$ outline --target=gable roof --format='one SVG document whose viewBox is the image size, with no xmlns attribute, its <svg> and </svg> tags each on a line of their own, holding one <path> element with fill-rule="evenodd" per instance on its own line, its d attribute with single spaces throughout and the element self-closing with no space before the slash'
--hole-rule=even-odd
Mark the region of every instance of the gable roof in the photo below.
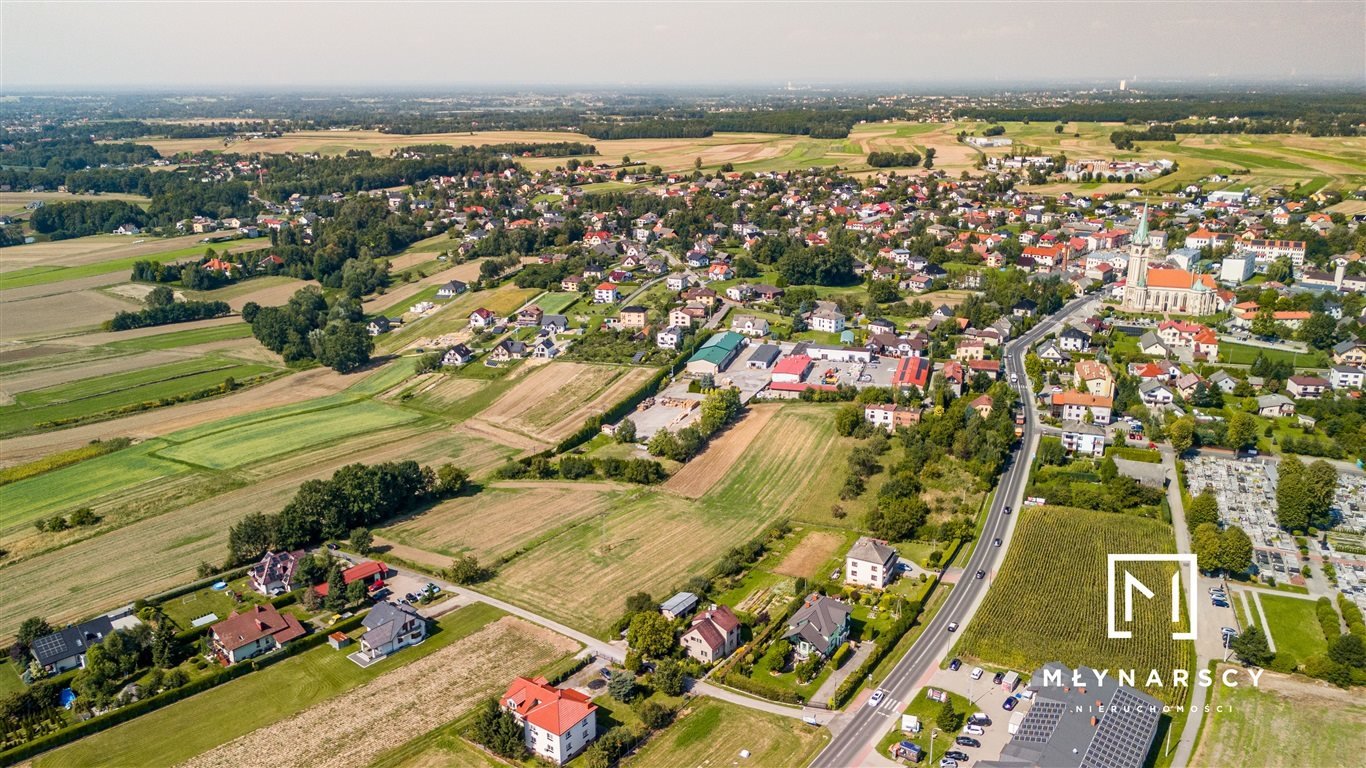
<svg viewBox="0 0 1366 768">
<path fill-rule="evenodd" d="M 550 685 L 544 677 L 529 678 L 517 677 L 500 699 L 503 705 L 537 727 L 561 736 L 598 708 L 585 696 L 574 689 L 560 689 Z"/>
<path fill-rule="evenodd" d="M 847 553 L 847 558 L 882 564 L 896 557 L 897 553 L 895 549 L 889 546 L 885 541 L 862 535 L 854 544 Z"/>
<path fill-rule="evenodd" d="M 281 615 L 273 605 L 256 605 L 244 612 L 231 614 L 229 618 L 212 626 L 211 631 L 218 641 L 226 650 L 231 651 L 253 643 L 266 636 L 273 636 L 278 644 L 282 645 L 305 634 L 305 630 L 297 619 L 291 615 Z"/>
<path fill-rule="evenodd" d="M 89 647 L 100 642 L 113 632 L 112 621 L 106 616 L 101 616 L 79 625 L 74 625 L 33 640 L 31 651 L 40 665 L 46 666 L 74 656 L 84 654 Z"/>
<path fill-rule="evenodd" d="M 363 637 L 371 647 L 382 646 L 388 643 L 412 620 L 425 621 L 415 608 L 406 604 L 383 601 L 376 604 L 368 613 L 362 623 L 367 630 Z"/>
<path fill-rule="evenodd" d="M 793 615 L 788 624 L 788 636 L 797 635 L 811 644 L 822 648 L 828 645 L 831 637 L 848 622 L 851 612 L 849 606 L 837 600 L 818 594 L 813 594 L 807 598 L 802 607 Z"/>
</svg>

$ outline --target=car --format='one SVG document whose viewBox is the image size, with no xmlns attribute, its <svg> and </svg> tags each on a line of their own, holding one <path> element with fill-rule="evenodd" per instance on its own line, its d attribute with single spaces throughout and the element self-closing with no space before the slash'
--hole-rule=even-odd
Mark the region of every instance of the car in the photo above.
<svg viewBox="0 0 1366 768">
<path fill-rule="evenodd" d="M 981 679 L 985 671 L 980 667 L 974 667 L 971 672 L 971 679 L 976 680 Z"/>
<path fill-rule="evenodd" d="M 948 667 L 950 671 L 957 671 L 961 667 L 962 663 L 959 658 L 953 658 L 950 663 Z"/>
<path fill-rule="evenodd" d="M 885 691 L 882 689 L 876 689 L 867 702 L 867 706 L 876 707 L 880 705 L 885 695 Z"/>
<path fill-rule="evenodd" d="M 339 546 L 334 542 L 330 542 L 327 544 L 327 548 L 334 551 L 339 549 Z"/>
<path fill-rule="evenodd" d="M 1012 696 L 1005 699 L 1002 705 L 1006 711 L 1012 711 L 1015 707 L 1017 703 L 1017 699 Z"/>
<path fill-rule="evenodd" d="M 1235 635 L 1239 633 L 1235 628 L 1229 627 L 1222 627 L 1222 634 L 1228 635 L 1231 634 Z"/>
<path fill-rule="evenodd" d="M 1209 587 L 1208 593 L 1213 594 L 1224 591 L 1224 587 L 1220 586 Z"/>
<path fill-rule="evenodd" d="M 1008 505 L 1004 507 L 1003 511 L 1005 515 L 1010 515 L 1012 512 L 1012 506 Z"/>
<path fill-rule="evenodd" d="M 993 543 L 995 547 L 1001 547 L 1002 545 L 1002 539 L 998 537 L 996 538 L 995 538 Z"/>
<path fill-rule="evenodd" d="M 426 590 L 429 594 L 434 595 L 438 594 L 442 591 L 440 586 L 433 583 L 429 583 L 426 587 Z"/>
<path fill-rule="evenodd" d="M 1219 599 L 1215 599 L 1211 601 L 1215 607 L 1226 608 L 1230 607 L 1230 603 L 1225 600 Z"/>
<path fill-rule="evenodd" d="M 985 731 L 981 726 L 970 723 L 964 727 L 963 732 L 971 735 L 978 736 L 984 735 Z"/>
<path fill-rule="evenodd" d="M 980 569 L 976 571 L 976 579 L 983 579 L 986 575 L 984 570 Z"/>
<path fill-rule="evenodd" d="M 960 625 L 956 622 L 950 622 L 946 628 L 948 632 L 956 632 Z"/>
<path fill-rule="evenodd" d="M 960 736 L 956 738 L 954 743 L 958 746 L 974 748 L 980 747 L 981 745 L 980 741 L 967 736 Z"/>
<path fill-rule="evenodd" d="M 939 763 L 940 768 L 958 768 L 958 762 L 948 757 L 942 757 Z"/>
<path fill-rule="evenodd" d="M 968 723 L 980 726 L 987 726 L 991 725 L 991 719 L 983 712 L 977 712 L 968 717 Z"/>
<path fill-rule="evenodd" d="M 944 757 L 959 761 L 967 761 L 971 759 L 966 753 L 956 750 L 952 750 L 945 753 Z"/>
<path fill-rule="evenodd" d="M 1001 684 L 1005 676 L 1003 672 L 996 672 L 993 677 L 993 684 Z"/>
<path fill-rule="evenodd" d="M 331 626 L 335 624 L 340 621 L 343 617 L 339 614 L 334 613 L 327 621 L 327 625 Z"/>
</svg>

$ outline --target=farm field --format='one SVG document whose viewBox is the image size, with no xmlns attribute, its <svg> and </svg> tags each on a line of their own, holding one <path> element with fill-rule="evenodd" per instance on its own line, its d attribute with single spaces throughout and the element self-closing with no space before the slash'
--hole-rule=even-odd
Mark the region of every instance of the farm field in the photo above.
<svg viewBox="0 0 1366 768">
<path fill-rule="evenodd" d="M 550 537 L 591 517 L 608 511 L 615 496 L 610 492 L 616 484 L 565 483 L 502 483 L 488 486 L 475 495 L 451 499 L 417 515 L 377 530 L 377 536 L 387 541 L 443 555 L 449 558 L 468 553 L 485 562 L 513 553 L 538 539 Z M 606 492 L 599 485 L 608 486 Z"/>
<path fill-rule="evenodd" d="M 367 131 L 303 131 L 269 139 L 258 139 L 241 146 L 239 151 L 276 153 L 306 151 L 339 154 L 353 148 L 382 153 L 412 144 L 443 143 L 458 146 L 520 141 L 539 142 L 579 141 L 596 146 L 600 157 L 614 160 L 624 155 L 667 171 L 690 170 L 699 158 L 705 172 L 730 162 L 736 172 L 789 170 L 835 165 L 864 175 L 893 169 L 870 169 L 865 162 L 868 152 L 936 149 L 935 167 L 952 174 L 971 169 L 981 154 L 1007 154 L 1028 146 L 1074 158 L 1170 158 L 1179 164 L 1178 172 L 1139 184 L 1141 188 L 1157 191 L 1179 186 L 1212 173 L 1246 168 L 1248 175 L 1235 178 L 1229 186 L 1250 186 L 1257 190 L 1275 185 L 1320 184 L 1350 189 L 1366 182 L 1366 139 L 1296 135 L 1179 135 L 1177 142 L 1144 142 L 1141 153 L 1117 151 L 1108 138 L 1119 124 L 1069 122 L 1062 133 L 1055 133 L 1052 122 L 1004 122 L 1005 136 L 1016 141 L 1012 147 L 980 151 L 956 140 L 959 131 L 980 132 L 990 123 L 965 121 L 942 124 L 897 122 L 856 125 L 846 139 L 816 139 L 790 135 L 719 133 L 705 138 L 597 140 L 572 132 L 514 131 L 410 135 L 393 135 Z M 152 139 L 147 140 L 161 151 L 221 151 L 221 143 L 210 139 Z M 553 168 L 568 161 L 558 158 L 520 158 L 529 169 Z M 1079 183 L 1059 183 L 1035 189 L 1052 193 L 1083 188 Z M 1122 191 L 1133 184 L 1095 184 L 1086 186 L 1087 191 Z"/>
<path fill-rule="evenodd" d="M 431 467 L 449 461 L 469 470 L 477 479 L 506 457 L 501 448 L 486 441 L 434 430 L 419 423 L 316 445 L 307 450 L 229 472 L 189 471 L 186 465 L 163 462 L 182 473 L 171 478 L 151 481 L 132 487 L 122 484 L 93 509 L 104 518 L 100 526 L 80 538 L 52 541 L 53 534 L 35 534 L 31 525 L 18 531 L 30 538 L 2 541 L 14 560 L 0 568 L 0 603 L 10 609 L 0 614 L 0 638 L 9 634 L 26 616 L 42 614 L 53 622 L 72 621 L 193 580 L 199 562 L 220 562 L 225 552 L 228 527 L 250 512 L 276 512 L 286 504 L 303 481 L 328 477 L 339 467 L 354 462 L 372 463 L 410 459 Z M 1 494 L 78 469 L 80 465 L 0 488 Z M 84 466 L 128 454 L 128 450 L 87 462 Z M 75 529 L 59 536 L 77 536 Z"/>
<path fill-rule="evenodd" d="M 829 740 L 829 731 L 801 724 L 791 719 L 708 698 L 693 699 L 688 709 L 675 723 L 656 735 L 636 755 L 622 762 L 623 768 L 671 768 L 675 766 L 721 766 L 735 764 L 742 749 L 750 751 L 750 759 L 744 763 L 772 768 L 805 766 Z"/>
<path fill-rule="evenodd" d="M 1099 669 L 1159 669 L 1190 668 L 1189 649 L 1170 638 L 1169 617 L 1161 617 L 1163 598 L 1140 602 L 1135 619 L 1134 638 L 1117 640 L 1106 638 L 1106 594 L 1095 586 L 1106 582 L 1106 554 L 1113 553 L 1175 552 L 1174 534 L 1169 526 L 1149 518 L 1048 506 L 1022 508 L 1010 549 L 975 619 L 964 629 L 955 654 L 1013 669 L 1034 669 L 1053 659 L 1073 667 L 1083 664 Z M 1149 569 L 1127 566 L 1147 585 L 1169 584 L 1168 565 L 1153 563 Z M 1150 691 L 1157 698 L 1169 699 L 1182 693 L 1171 687 Z"/>
<path fill-rule="evenodd" d="M 285 413 L 275 418 L 256 419 L 240 426 L 230 426 L 211 431 L 198 429 L 193 437 L 183 440 L 174 434 L 166 439 L 173 444 L 158 454 L 167 458 L 213 469 L 228 469 L 309 447 L 328 444 L 338 439 L 397 426 L 420 419 L 421 415 L 377 403 L 364 401 L 292 413 Z"/>
<path fill-rule="evenodd" d="M 752 442 L 781 410 L 781 406 L 761 404 L 750 406 L 745 416 L 737 423 L 732 425 L 722 434 L 712 439 L 705 450 L 686 464 L 664 484 L 664 488 L 687 498 L 700 498 L 725 476 L 750 446 Z"/>
<path fill-rule="evenodd" d="M 96 235 L 91 237 L 8 247 L 0 257 L 0 290 L 17 289 L 130 271 L 135 262 L 149 259 L 164 262 L 200 258 L 210 247 L 218 253 L 236 253 L 268 247 L 270 242 L 257 239 L 220 244 L 199 243 L 199 236 L 164 239 L 149 238 L 139 243 L 124 237 L 108 235 Z M 126 277 L 112 282 L 124 282 Z"/>
<path fill-rule="evenodd" d="M 467 329 L 469 316 L 474 310 L 483 307 L 501 316 L 505 316 L 520 308 L 524 303 L 538 293 L 539 289 L 519 289 L 509 283 L 488 291 L 463 294 L 429 314 L 407 323 L 402 329 L 379 336 L 376 346 L 377 352 L 395 352 L 423 339 L 431 340 Z M 408 306 L 411 302 L 405 300 L 397 305 Z M 443 275 L 442 283 L 449 279 Z"/>
<path fill-rule="evenodd" d="M 1252 688 L 1250 678 L 1240 671 L 1238 688 L 1215 685 L 1209 705 L 1221 708 L 1209 713 L 1190 764 L 1195 766 L 1234 765 L 1249 768 L 1274 768 L 1303 765 L 1330 767 L 1356 765 L 1366 746 L 1366 699 L 1357 691 L 1345 691 L 1320 682 L 1268 672 L 1261 677 L 1260 687 Z"/>
<path fill-rule="evenodd" d="M 555 443 L 579 429 L 588 417 L 604 411 L 644 383 L 656 371 L 648 368 L 596 365 L 581 363 L 552 361 L 535 369 L 479 414 L 479 419 L 529 436 L 547 443 Z"/>
<path fill-rule="evenodd" d="M 0 215 L 11 215 L 24 213 L 28 204 L 34 201 L 41 201 L 45 203 L 82 200 L 123 200 L 143 205 L 150 204 L 150 198 L 141 195 L 118 193 L 87 194 L 58 192 L 0 192 Z"/>
<path fill-rule="evenodd" d="M 90 278 L 61 285 L 64 291 L 26 298 L 18 296 L 29 289 L 0 292 L 0 299 L 5 305 L 5 314 L 0 320 L 0 341 L 18 341 L 46 339 L 100 331 L 101 324 L 119 312 L 141 309 L 142 305 L 138 302 L 99 291 L 93 288 L 118 282 L 127 276 L 119 275 L 117 279 Z"/>
<path fill-rule="evenodd" d="M 0 436 L 19 434 L 53 423 L 94 420 L 128 407 L 194 393 L 221 386 L 229 377 L 242 384 L 279 371 L 276 367 L 262 364 L 248 363 L 217 356 L 206 356 L 200 358 L 85 379 L 16 394 L 14 404 L 0 407 Z"/>
<path fill-rule="evenodd" d="M 411 665 L 442 654 L 446 649 L 468 647 L 470 638 L 497 622 L 503 613 L 489 606 L 473 605 L 446 615 L 434 626 L 440 628 L 426 642 L 364 670 L 325 645 L 88 738 L 39 758 L 34 765 L 114 765 L 120 757 L 136 752 L 151 765 L 173 765 L 300 713 L 315 705 Z M 213 721 L 215 728 L 202 727 Z"/>
<path fill-rule="evenodd" d="M 1293 662 L 1293 666 L 1297 666 L 1313 656 L 1326 653 L 1328 645 L 1316 615 L 1315 602 L 1298 598 L 1261 593 L 1257 595 L 1261 603 L 1271 637 L 1274 641 L 1278 660 Z"/>
<path fill-rule="evenodd" d="M 190 768 L 233 768 L 249 763 L 254 757 L 269 753 L 277 764 L 301 766 L 333 766 L 341 768 L 368 764 L 378 756 L 456 718 L 488 695 L 497 695 L 514 676 L 545 666 L 579 649 L 579 643 L 513 617 L 505 617 L 466 638 L 419 659 L 408 662 L 339 697 L 330 698 L 295 715 L 216 748 L 182 764 Z M 395 661 L 403 662 L 401 652 Z"/>
</svg>

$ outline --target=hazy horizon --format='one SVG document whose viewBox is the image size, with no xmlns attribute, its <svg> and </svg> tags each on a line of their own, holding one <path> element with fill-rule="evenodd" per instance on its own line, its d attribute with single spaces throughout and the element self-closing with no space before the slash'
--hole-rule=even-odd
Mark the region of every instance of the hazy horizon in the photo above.
<svg viewBox="0 0 1366 768">
<path fill-rule="evenodd" d="M 680 2 L 416 0 L 307 2 L 303 0 L 145 2 L 76 0 L 8 0 L 0 5 L 0 89 L 11 92 L 186 91 L 222 92 L 483 90 L 596 88 L 641 89 L 779 88 L 788 83 L 816 88 L 1015 87 L 1098 87 L 1127 79 L 1132 87 L 1366 85 L 1366 3 L 1355 0 L 1184 3 L 1152 1 L 1018 3 L 1005 0 L 892 2 Z"/>
</svg>

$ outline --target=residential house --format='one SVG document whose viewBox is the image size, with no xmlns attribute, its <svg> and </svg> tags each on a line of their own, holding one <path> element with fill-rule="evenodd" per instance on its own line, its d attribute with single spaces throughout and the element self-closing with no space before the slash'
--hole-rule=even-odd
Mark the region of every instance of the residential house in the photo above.
<svg viewBox="0 0 1366 768">
<path fill-rule="evenodd" d="M 806 598 L 803 604 L 789 621 L 784 636 L 792 645 L 798 659 L 805 660 L 814 654 L 829 658 L 846 640 L 849 632 L 851 611 L 848 605 L 836 599 L 818 594 L 812 594 Z"/>
<path fill-rule="evenodd" d="M 377 561 L 367 561 L 342 570 L 343 584 L 347 586 L 357 581 L 367 584 L 367 590 L 373 590 L 383 583 L 383 579 L 388 573 L 388 568 L 384 563 Z M 313 587 L 314 592 L 320 597 L 326 597 L 329 592 L 330 586 L 326 581 Z"/>
<path fill-rule="evenodd" d="M 52 676 L 72 669 L 83 668 L 85 664 L 85 654 L 90 646 L 97 644 L 114 631 L 113 623 L 108 616 L 101 616 L 78 625 L 70 626 L 35 639 L 31 645 L 30 650 L 38 665 Z"/>
<path fill-rule="evenodd" d="M 756 284 L 751 287 L 755 301 L 769 302 L 773 302 L 782 297 L 784 293 L 783 289 L 770 285 L 764 284 Z"/>
<path fill-rule="evenodd" d="M 1354 338 L 1342 341 L 1333 347 L 1333 362 L 1337 364 L 1361 366 L 1366 365 L 1366 341 Z"/>
<path fill-rule="evenodd" d="M 468 288 L 467 283 L 457 280 L 451 280 L 440 287 L 435 295 L 439 298 L 450 298 L 466 292 Z"/>
<path fill-rule="evenodd" d="M 927 357 L 906 357 L 899 361 L 893 374 L 892 385 L 903 390 L 914 386 L 923 393 L 927 387 L 932 369 L 932 362 Z"/>
<path fill-rule="evenodd" d="M 490 328 L 497 324 L 497 318 L 492 311 L 481 307 L 472 312 L 469 318 L 470 327 L 482 329 Z"/>
<path fill-rule="evenodd" d="M 211 649 L 225 667 L 281 648 L 287 643 L 305 635 L 306 631 L 297 618 L 292 615 L 280 613 L 272 604 L 256 605 L 241 613 L 233 612 L 227 620 L 211 625 L 209 638 Z"/>
<path fill-rule="evenodd" d="M 686 273 L 674 273 L 665 278 L 666 286 L 669 291 L 676 292 L 687 290 L 691 283 L 691 277 Z"/>
<path fill-rule="evenodd" d="M 637 329 L 644 328 L 648 322 L 648 309 L 637 304 L 621 308 L 619 315 L 619 320 L 621 327 L 626 328 Z"/>
<path fill-rule="evenodd" d="M 658 348 L 665 349 L 676 350 L 680 347 L 685 331 L 676 325 L 671 325 L 656 333 L 656 343 Z"/>
<path fill-rule="evenodd" d="M 684 300 L 691 304 L 699 304 L 710 308 L 715 306 L 718 301 L 718 297 L 717 292 L 704 286 L 699 286 L 686 290 L 682 295 Z"/>
<path fill-rule="evenodd" d="M 1366 369 L 1359 367 L 1338 365 L 1331 368 L 1329 379 L 1331 387 L 1335 390 L 1349 390 L 1354 389 L 1359 390 L 1363 388 L 1363 383 L 1366 379 Z"/>
<path fill-rule="evenodd" d="M 362 623 L 366 630 L 360 639 L 360 654 L 373 662 L 404 648 L 422 642 L 427 636 L 428 627 L 426 619 L 411 605 L 384 601 L 376 604 L 367 614 Z"/>
<path fill-rule="evenodd" d="M 1062 392 L 1054 393 L 1051 398 L 1051 414 L 1065 421 L 1086 421 L 1088 414 L 1094 423 L 1104 425 L 1110 423 L 1113 398 L 1069 390 Z"/>
<path fill-rule="evenodd" d="M 561 766 L 583 751 L 596 737 L 596 707 L 587 696 L 572 689 L 561 689 L 550 685 L 544 677 L 529 678 L 517 677 L 500 699 L 503 708 L 514 716 L 524 730 L 524 743 L 529 751 L 541 758 Z"/>
<path fill-rule="evenodd" d="M 1272 394 L 1256 397 L 1258 415 L 1263 417 L 1272 418 L 1294 415 L 1296 411 L 1295 404 L 1290 398 L 1279 394 Z"/>
<path fill-rule="evenodd" d="M 262 558 L 249 572 L 249 581 L 252 588 L 260 594 L 270 596 L 279 595 L 293 590 L 293 575 L 300 558 L 306 555 L 301 551 L 268 551 Z"/>
<path fill-rule="evenodd" d="M 846 554 L 844 581 L 846 585 L 867 586 L 879 589 L 885 588 L 893 579 L 897 570 L 898 552 L 885 541 L 862 535 Z"/>
<path fill-rule="evenodd" d="M 504 339 L 489 353 L 485 361 L 487 365 L 492 365 L 517 360 L 524 359 L 528 353 L 527 345 L 523 342 L 511 339 Z"/>
<path fill-rule="evenodd" d="M 907 427 L 919 422 L 921 415 L 920 409 L 913 406 L 901 406 L 893 404 L 865 404 L 864 409 L 864 420 L 882 428 L 891 433 L 898 427 Z"/>
<path fill-rule="evenodd" d="M 540 325 L 541 330 L 551 334 L 555 334 L 562 333 L 568 330 L 568 321 L 566 315 L 556 314 L 547 314 L 542 317 Z"/>
<path fill-rule="evenodd" d="M 577 293 L 580 289 L 584 282 L 584 277 L 580 275 L 570 275 L 562 279 L 561 284 L 561 291 Z"/>
<path fill-rule="evenodd" d="M 680 637 L 680 642 L 689 656 L 705 664 L 709 664 L 722 660 L 734 652 L 740 645 L 741 623 L 728 606 L 720 605 L 701 613 L 692 619 L 690 626 Z"/>
<path fill-rule="evenodd" d="M 1073 352 L 1088 352 L 1090 348 L 1090 334 L 1072 326 L 1067 326 L 1058 336 L 1058 341 L 1059 345 L 1064 351 Z"/>
<path fill-rule="evenodd" d="M 1104 428 L 1091 424 L 1075 421 L 1068 421 L 1063 423 L 1061 441 L 1064 449 L 1073 455 L 1100 458 L 1104 455 L 1106 433 Z"/>
<path fill-rule="evenodd" d="M 732 323 L 731 330 L 752 337 L 760 337 L 768 335 L 770 331 L 769 323 L 767 319 L 748 315 L 742 315 L 735 318 Z"/>
<path fill-rule="evenodd" d="M 752 297 L 752 290 L 751 286 L 745 283 L 740 283 L 729 287 L 725 289 L 726 296 L 733 301 L 738 302 L 748 302 Z"/>
<path fill-rule="evenodd" d="M 515 324 L 519 327 L 539 327 L 541 323 L 544 313 L 543 309 L 537 305 L 533 304 L 519 310 L 516 316 Z"/>
<path fill-rule="evenodd" d="M 1290 376 L 1286 382 L 1286 392 L 1292 397 L 1298 399 L 1317 399 L 1327 392 L 1330 386 L 1330 382 L 1320 377 L 1312 376 Z"/>
<path fill-rule="evenodd" d="M 441 362 L 442 366 L 456 366 L 463 365 L 471 361 L 475 355 L 465 344 L 456 344 L 448 350 L 444 354 Z"/>
<path fill-rule="evenodd" d="M 980 339 L 972 338 L 963 338 L 958 343 L 953 354 L 954 359 L 961 362 L 965 362 L 984 359 L 985 355 L 986 346 L 985 342 Z"/>
<path fill-rule="evenodd" d="M 1142 402 L 1151 408 L 1160 409 L 1170 406 L 1175 400 L 1175 393 L 1171 387 L 1160 381 L 1154 379 L 1142 381 L 1139 386 L 1139 392 Z"/>
<path fill-rule="evenodd" d="M 609 282 L 602 282 L 594 289 L 594 303 L 603 304 L 615 303 L 620 300 L 620 296 L 615 285 Z"/>
<path fill-rule="evenodd" d="M 1036 356 L 1042 360 L 1054 363 L 1063 363 L 1070 360 L 1070 355 L 1061 348 L 1061 346 L 1054 340 L 1050 339 L 1045 341 L 1036 348 L 1035 352 Z"/>
<path fill-rule="evenodd" d="M 1085 359 L 1077 362 L 1074 367 L 1074 385 L 1077 389 L 1096 395 L 1106 397 L 1114 397 L 1116 382 L 1108 366 L 1096 360 Z"/>
<path fill-rule="evenodd" d="M 366 327 L 368 335 L 375 336 L 380 335 L 389 331 L 391 327 L 391 321 L 387 318 L 383 316 L 377 316 L 368 322 Z"/>
<path fill-rule="evenodd" d="M 692 613 L 696 608 L 699 601 L 695 594 L 688 592 L 679 592 L 660 605 L 660 612 L 664 617 L 672 621 Z"/>
<path fill-rule="evenodd" d="M 989 395 L 983 394 L 976 398 L 969 404 L 971 408 L 977 412 L 981 418 L 986 419 L 991 415 L 993 408 L 993 400 Z"/>
<path fill-rule="evenodd" d="M 820 309 L 811 313 L 809 323 L 812 330 L 830 333 L 838 333 L 844 330 L 846 317 L 836 310 Z"/>
<path fill-rule="evenodd" d="M 1208 381 L 1209 385 L 1216 388 L 1221 392 L 1225 394 L 1231 394 L 1237 386 L 1238 380 L 1223 370 L 1219 370 L 1210 376 Z"/>
</svg>

